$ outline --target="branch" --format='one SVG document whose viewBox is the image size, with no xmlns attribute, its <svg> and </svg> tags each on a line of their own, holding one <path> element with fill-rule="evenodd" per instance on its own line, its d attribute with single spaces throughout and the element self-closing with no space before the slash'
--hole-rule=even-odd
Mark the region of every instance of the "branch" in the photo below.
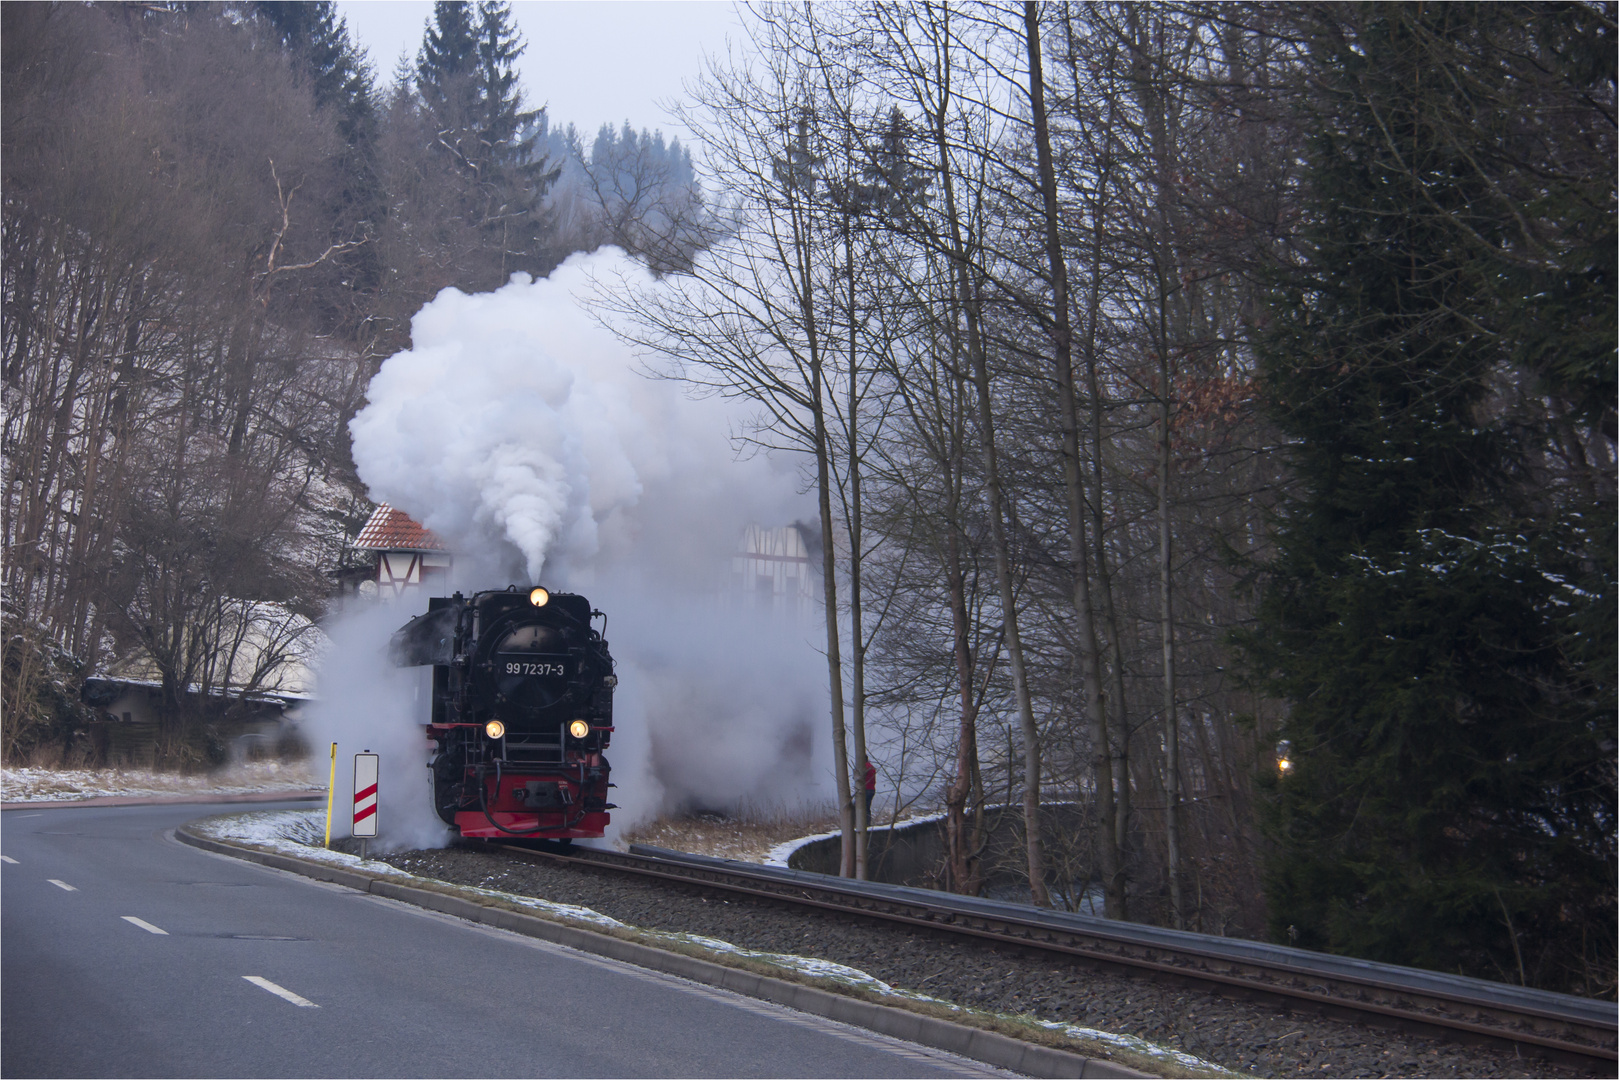
<svg viewBox="0 0 1619 1080">
<path fill-rule="evenodd" d="M 286 266 L 276 266 L 276 257 L 281 248 L 285 234 L 290 229 L 290 206 L 293 198 L 302 187 L 303 179 L 289 191 L 284 191 L 273 159 L 269 159 L 270 169 L 277 188 L 278 203 L 281 211 L 281 227 L 277 231 L 271 248 L 266 257 L 266 269 L 258 278 L 265 284 L 260 300 L 261 306 L 267 306 L 270 291 L 269 284 L 276 274 L 313 268 L 327 261 L 334 256 L 356 248 L 368 242 L 368 238 L 355 241 L 344 241 L 332 244 L 315 259 L 303 263 Z"/>
</svg>

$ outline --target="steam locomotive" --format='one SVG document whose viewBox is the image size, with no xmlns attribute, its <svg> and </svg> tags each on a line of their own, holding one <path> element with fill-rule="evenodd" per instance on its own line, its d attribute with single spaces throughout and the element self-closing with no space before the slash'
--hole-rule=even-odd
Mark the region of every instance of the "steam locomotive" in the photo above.
<svg viewBox="0 0 1619 1080">
<path fill-rule="evenodd" d="M 604 755 L 612 734 L 612 699 L 617 680 L 607 643 L 590 621 L 602 616 L 582 595 L 512 588 L 430 599 L 428 610 L 397 631 L 390 641 L 391 659 L 399 666 L 432 666 L 431 718 L 426 732 L 436 747 L 431 763 L 434 807 L 441 819 L 469 838 L 528 838 L 562 840 L 602 836 L 609 821 L 609 764 Z"/>
</svg>

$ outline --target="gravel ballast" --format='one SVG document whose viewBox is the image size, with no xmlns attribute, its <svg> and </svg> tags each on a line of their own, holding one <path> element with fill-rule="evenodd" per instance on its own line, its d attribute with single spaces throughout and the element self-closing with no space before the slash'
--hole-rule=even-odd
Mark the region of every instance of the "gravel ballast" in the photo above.
<svg viewBox="0 0 1619 1080">
<path fill-rule="evenodd" d="M 1019 952 L 1010 948 L 743 898 L 706 895 L 689 886 L 644 880 L 611 871 L 531 861 L 495 852 L 449 849 L 399 852 L 375 857 L 418 876 L 584 906 L 636 927 L 711 936 L 748 949 L 811 956 L 858 968 L 885 982 L 957 1004 L 1001 1013 L 1022 1014 L 1127 1034 L 1188 1052 L 1232 1070 L 1263 1076 L 1559 1077 L 1589 1075 L 1514 1053 L 1413 1036 L 1313 1016 L 1280 1014 L 1270 1007 Z"/>
</svg>

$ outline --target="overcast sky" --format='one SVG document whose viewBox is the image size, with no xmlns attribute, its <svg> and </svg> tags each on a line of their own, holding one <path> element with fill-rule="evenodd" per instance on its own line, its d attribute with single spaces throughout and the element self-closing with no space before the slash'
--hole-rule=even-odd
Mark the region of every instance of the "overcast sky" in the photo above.
<svg viewBox="0 0 1619 1080">
<path fill-rule="evenodd" d="M 688 135 L 668 120 L 661 104 L 683 97 L 683 83 L 700 75 L 704 53 L 723 54 L 728 36 L 739 38 L 737 17 L 730 0 L 516 0 L 512 9 L 528 49 L 518 62 L 523 92 L 529 107 L 546 105 L 553 128 L 574 124 L 588 139 L 603 122 L 621 125 L 627 118 L 636 129 L 659 129 L 688 143 Z M 339 0 L 336 6 L 359 45 L 369 53 L 381 88 L 391 83 L 394 66 L 403 51 L 414 61 L 433 7 L 430 0 Z"/>
</svg>

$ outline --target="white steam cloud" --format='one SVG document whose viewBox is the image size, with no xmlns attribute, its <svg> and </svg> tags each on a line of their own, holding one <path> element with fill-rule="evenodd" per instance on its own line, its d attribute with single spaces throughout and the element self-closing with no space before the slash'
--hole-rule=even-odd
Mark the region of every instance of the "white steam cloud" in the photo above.
<svg viewBox="0 0 1619 1080">
<path fill-rule="evenodd" d="M 825 680 L 809 627 L 786 627 L 730 608 L 725 599 L 731 554 L 746 524 L 782 525 L 814 513 L 799 491 L 796 464 L 761 455 L 738 458 L 730 437 L 747 417 L 724 400 L 687 398 L 679 384 L 645 377 L 628 347 L 594 320 L 580 302 L 597 279 L 657 288 L 645 269 L 615 249 L 572 258 L 546 279 L 529 282 L 522 274 L 497 292 L 472 295 L 446 289 L 412 320 L 412 349 L 388 358 L 368 388 L 368 404 L 350 423 L 355 464 L 373 499 L 401 509 L 445 539 L 455 553 L 454 586 L 466 590 L 536 583 L 582 593 L 608 614 L 607 635 L 619 667 L 613 747 L 615 831 L 680 805 L 723 808 L 746 802 L 786 809 L 830 799 Z M 333 630 L 310 734 L 316 746 L 391 746 L 400 763 L 384 762 L 381 808 L 384 846 L 427 846 L 446 837 L 427 798 L 424 671 L 389 669 L 383 656 L 388 634 L 417 612 L 400 606 L 358 605 Z"/>
<path fill-rule="evenodd" d="M 388 848 L 441 847 L 449 838 L 448 829 L 432 809 L 427 744 L 423 731 L 415 719 L 430 688 L 430 668 L 394 668 L 386 654 L 390 634 L 417 612 L 391 600 L 353 602 L 332 620 L 318 678 L 317 700 L 304 727 L 317 762 L 324 766 L 333 743 L 337 744 L 332 819 L 332 837 L 350 836 L 353 754 L 369 752 L 379 755 L 379 840 Z"/>
</svg>

